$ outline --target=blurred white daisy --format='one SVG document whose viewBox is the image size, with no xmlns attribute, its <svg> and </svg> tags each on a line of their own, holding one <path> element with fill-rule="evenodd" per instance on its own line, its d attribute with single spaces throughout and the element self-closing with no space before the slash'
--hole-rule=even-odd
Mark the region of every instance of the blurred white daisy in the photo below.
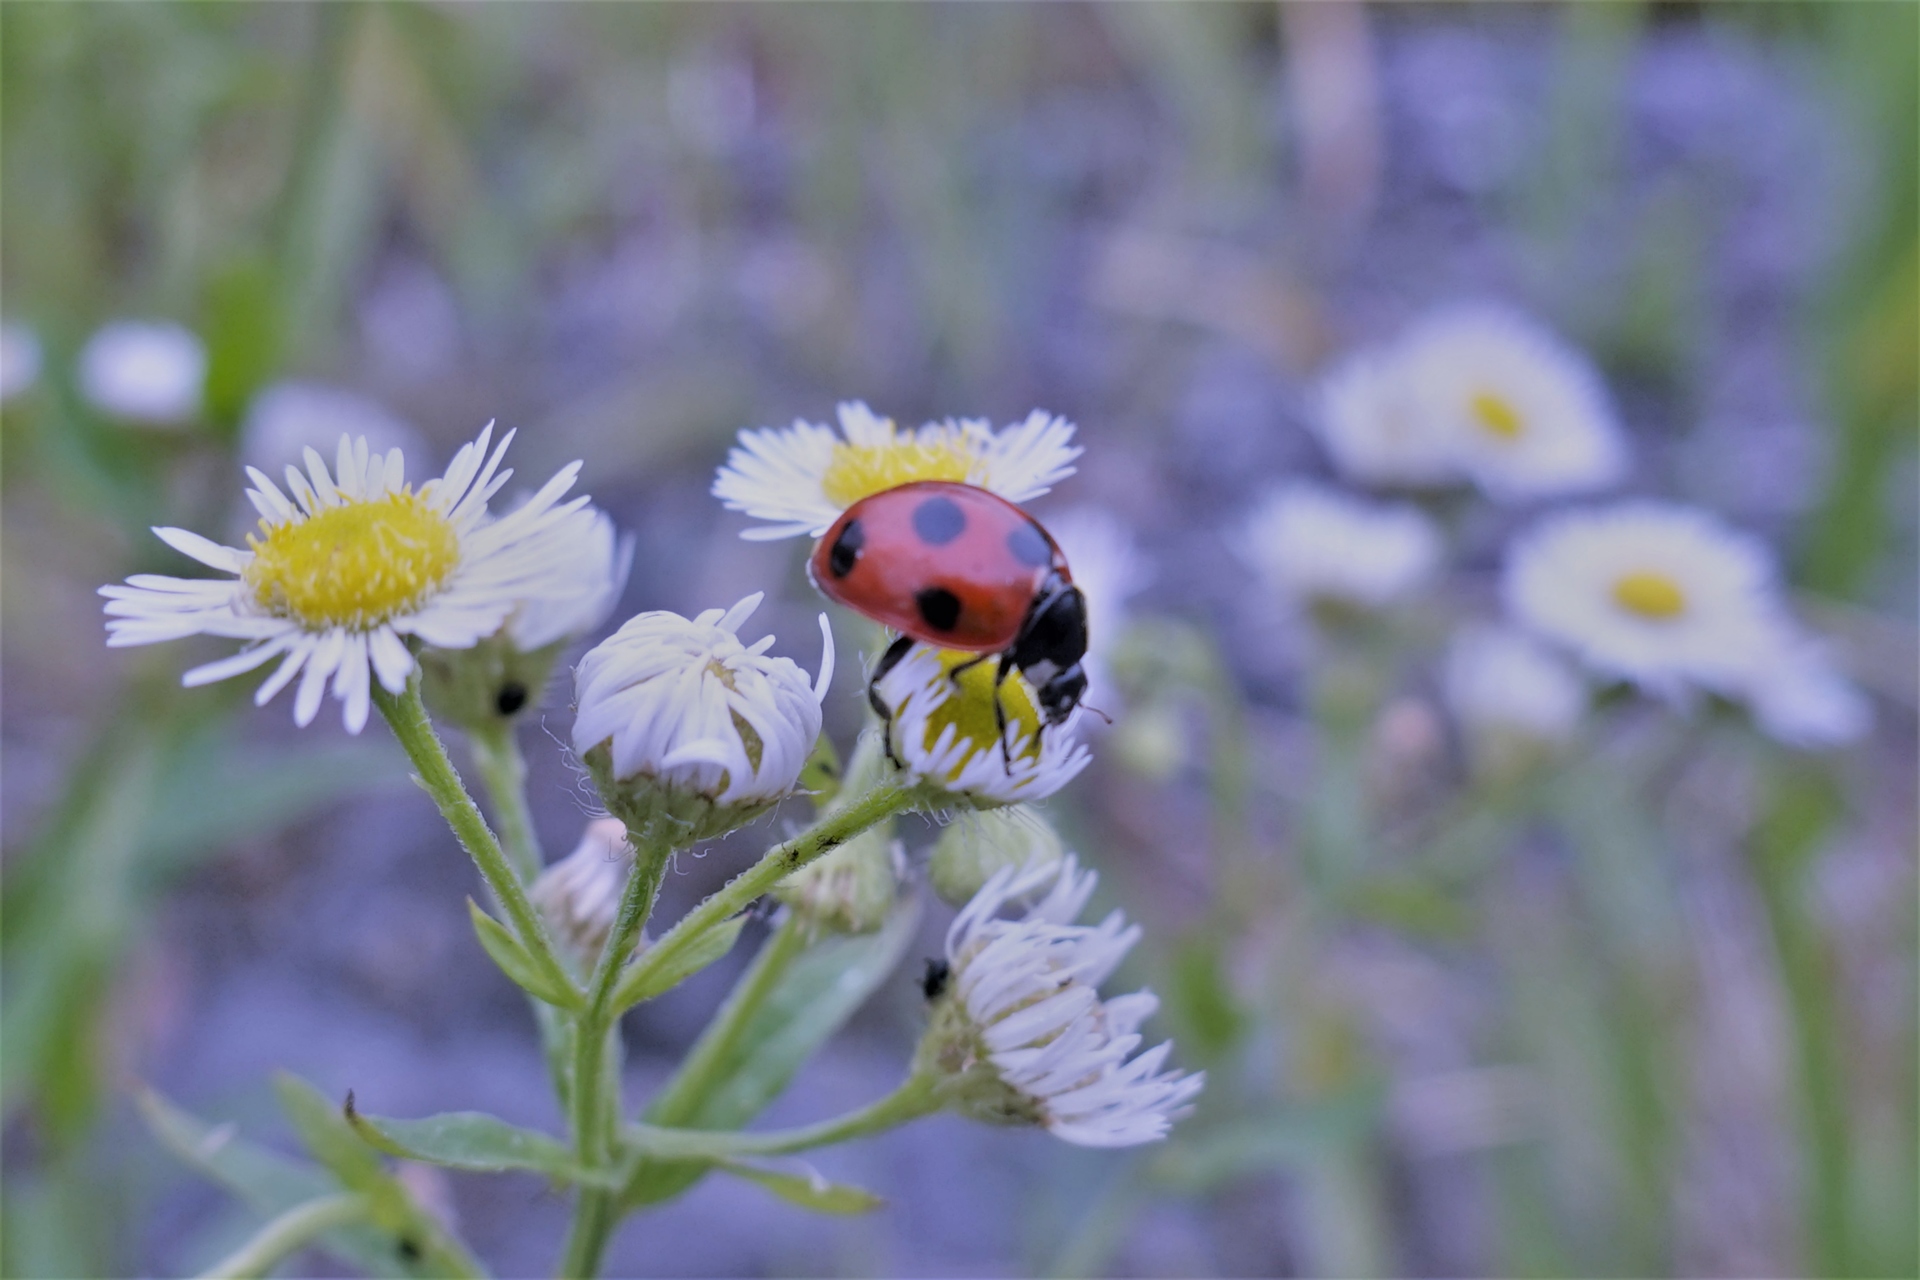
<svg viewBox="0 0 1920 1280">
<path fill-rule="evenodd" d="M 38 338 L 30 328 L 17 322 L 0 323 L 0 404 L 30 389 L 38 380 L 42 363 L 42 350 Z"/>
<path fill-rule="evenodd" d="M 1400 344 L 1366 350 L 1344 360 L 1327 375 L 1317 389 L 1309 422 L 1340 474 L 1350 481 L 1366 485 L 1423 487 L 1449 484 L 1461 479 L 1454 439 L 1438 415 L 1420 411 Z"/>
<path fill-rule="evenodd" d="M 272 475 L 300 462 L 306 449 L 332 450 L 343 436 L 365 437 L 371 452 L 379 455 L 397 447 L 409 456 L 426 456 L 427 442 L 417 428 L 376 401 L 345 389 L 307 381 L 287 380 L 268 385 L 252 398 L 242 425 L 240 451 L 243 462 Z"/>
<path fill-rule="evenodd" d="M 567 940 L 579 957 L 597 957 L 614 925 L 633 857 L 624 825 L 615 817 L 591 820 L 573 852 L 542 869 L 529 890 L 529 896 L 557 935 Z"/>
<path fill-rule="evenodd" d="M 1296 481 L 1267 492 L 1241 529 L 1236 549 L 1273 589 L 1297 601 L 1379 608 L 1396 602 L 1426 582 L 1441 562 L 1442 541 L 1431 519 L 1410 506 L 1372 504 L 1317 485 Z"/>
<path fill-rule="evenodd" d="M 122 320 L 106 324 L 90 337 L 79 356 L 78 387 L 83 397 L 97 410 L 130 423 L 159 427 L 179 426 L 196 417 L 201 409 L 207 371 L 205 344 L 190 330 L 176 323 Z"/>
<path fill-rule="evenodd" d="M 1600 377 L 1589 361 L 1542 327 L 1510 310 L 1488 306 L 1461 306 L 1433 314 L 1404 336 L 1394 360 L 1403 368 L 1408 401 L 1433 420 L 1411 437 L 1423 441 L 1442 436 L 1459 472 L 1498 501 L 1518 501 L 1592 491 L 1616 482 L 1626 470 L 1627 448 Z"/>
<path fill-rule="evenodd" d="M 1049 515 L 1045 526 L 1065 554 L 1074 582 L 1084 596 L 1089 647 L 1082 661 L 1089 681 L 1083 701 L 1114 714 L 1118 695 L 1107 663 L 1123 632 L 1128 614 L 1128 602 L 1152 580 L 1152 567 L 1143 556 L 1128 525 L 1107 509 L 1086 505 Z"/>
<path fill-rule="evenodd" d="M 466 648 L 493 634 L 522 602 L 544 590 L 558 567 L 575 554 L 568 520 L 588 499 L 559 500 L 573 486 L 579 463 L 562 468 L 531 500 L 506 517 L 490 520 L 486 503 L 513 473 L 499 469 L 512 431 L 489 453 L 492 425 L 457 453 L 444 475 L 414 490 L 405 480 L 403 453 L 372 454 L 364 440 L 341 439 L 334 475 L 314 449 L 306 450 L 306 470 L 286 469 L 290 499 L 256 468 L 247 494 L 260 514 L 262 536 L 249 535 L 247 550 L 227 547 L 182 529 L 156 528 L 155 533 L 176 550 L 232 578 L 190 579 L 144 574 L 103 589 L 111 646 L 145 644 L 203 634 L 251 641 L 239 654 L 188 671 L 182 681 L 192 687 L 241 674 L 278 657 L 281 664 L 255 695 L 260 706 L 300 675 L 294 713 L 298 725 L 311 723 L 330 679 L 349 731 L 359 733 L 370 712 L 370 673 L 390 692 L 399 693 L 416 665 L 405 638 L 440 648 Z"/>
<path fill-rule="evenodd" d="M 1138 1029 L 1158 1008 L 1157 998 L 1145 991 L 1102 1001 L 1097 990 L 1141 936 L 1116 910 L 1095 927 L 1075 924 L 1098 879 L 1069 856 L 1035 869 L 1005 868 L 992 876 L 950 926 L 946 942 L 947 978 L 915 1065 L 936 1077 L 945 1103 L 976 1119 L 997 1123 L 1040 1125 L 1066 1142 L 1089 1147 L 1126 1147 L 1162 1139 L 1204 1086 L 1204 1075 L 1162 1070 L 1171 1041 L 1129 1058 L 1143 1041 Z M 1036 894 L 1043 895 L 1017 919 L 1002 918 L 1001 912 Z"/>
<path fill-rule="evenodd" d="M 1658 696 L 1679 701 L 1698 688 L 1738 698 L 1764 666 L 1784 617 L 1770 557 L 1760 541 L 1723 525 L 1705 512 L 1677 505 L 1642 501 L 1602 509 L 1574 510 L 1547 517 L 1516 540 L 1508 554 L 1501 587 L 1508 614 L 1526 628 L 1573 651 L 1591 668 L 1607 677 L 1627 680 Z"/>
<path fill-rule="evenodd" d="M 743 430 L 711 489 L 726 507 L 772 523 L 744 530 L 743 538 L 758 540 L 821 535 L 847 507 L 865 497 L 912 481 L 937 479 L 973 483 L 1017 504 L 1046 493 L 1051 485 L 1073 473 L 1072 461 L 1083 451 L 1071 443 L 1074 428 L 1067 420 L 1036 410 L 1027 419 L 996 432 L 985 420 L 951 420 L 906 431 L 875 415 L 864 403 L 848 402 L 838 406 L 839 430 L 798 420 L 791 428 Z"/>
<path fill-rule="evenodd" d="M 1757 724 L 1766 734 L 1791 746 L 1814 750 L 1844 745 L 1862 738 L 1871 727 L 1872 713 L 1868 699 L 1842 675 L 1820 642 L 1786 629 L 1781 632 L 1743 692 Z"/>
<path fill-rule="evenodd" d="M 1501 744 L 1513 740 L 1550 746 L 1566 743 L 1577 730 L 1588 706 L 1588 691 L 1582 678 L 1562 659 L 1529 636 L 1507 627 L 1474 624 L 1463 628 L 1450 643 L 1444 665 L 1442 685 L 1446 702 L 1476 750 L 1505 750 Z"/>
<path fill-rule="evenodd" d="M 586 507 L 573 518 L 571 538 L 572 553 L 564 564 L 557 566 L 542 595 L 525 601 L 507 622 L 507 635 L 514 647 L 526 653 L 587 634 L 600 626 L 612 613 L 628 582 L 635 550 L 633 536 L 619 536 L 611 519 L 602 511 Z"/>
<path fill-rule="evenodd" d="M 1017 670 L 996 686 L 997 660 L 973 661 L 982 655 L 916 646 L 876 686 L 893 716 L 888 731 L 891 750 L 908 773 L 951 800 L 985 806 L 1037 800 L 1053 794 L 1085 768 L 1092 756 L 1075 735 L 1082 712 L 1077 707 L 1062 723 L 1044 726 L 1032 691 Z M 1005 722 L 1004 748 L 999 724 Z"/>
<path fill-rule="evenodd" d="M 754 593 L 727 610 L 709 609 L 691 620 L 665 610 L 638 614 L 582 658 L 575 671 L 576 715 L 571 740 L 612 812 L 634 833 L 648 833 L 665 821 L 686 839 L 703 839 L 732 829 L 791 792 L 822 728 L 820 704 L 833 673 L 833 643 L 825 615 L 819 618 L 825 646 L 818 678 L 810 679 L 790 658 L 766 656 L 772 635 L 746 646 L 736 633 L 762 601 L 765 593 Z"/>
</svg>

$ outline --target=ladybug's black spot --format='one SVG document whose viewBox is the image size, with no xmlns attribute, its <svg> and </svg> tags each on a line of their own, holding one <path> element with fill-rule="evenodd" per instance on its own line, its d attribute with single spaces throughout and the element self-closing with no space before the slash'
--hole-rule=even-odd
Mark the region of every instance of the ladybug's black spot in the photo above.
<svg viewBox="0 0 1920 1280">
<path fill-rule="evenodd" d="M 924 499 L 915 509 L 912 517 L 915 531 L 924 543 L 934 546 L 944 545 L 958 537 L 966 527 L 966 516 L 957 503 L 943 495 Z"/>
<path fill-rule="evenodd" d="M 1010 552 L 1022 563 L 1035 568 L 1048 567 L 1052 562 L 1052 549 L 1044 535 L 1032 523 L 1024 523 L 1009 532 L 1006 538 L 1006 544 Z"/>
<path fill-rule="evenodd" d="M 865 541 L 864 530 L 858 518 L 848 521 L 829 552 L 828 566 L 830 573 L 836 578 L 844 578 L 854 567 Z"/>
<path fill-rule="evenodd" d="M 496 708 L 501 716 L 510 716 L 516 713 L 526 705 L 528 698 L 528 691 L 524 685 L 516 681 L 511 681 L 501 687 L 496 697 Z"/>
<path fill-rule="evenodd" d="M 915 601 L 921 616 L 930 627 L 938 631 L 950 631 L 957 625 L 961 610 L 961 603 L 955 594 L 943 587 L 924 588 L 915 595 Z"/>
</svg>

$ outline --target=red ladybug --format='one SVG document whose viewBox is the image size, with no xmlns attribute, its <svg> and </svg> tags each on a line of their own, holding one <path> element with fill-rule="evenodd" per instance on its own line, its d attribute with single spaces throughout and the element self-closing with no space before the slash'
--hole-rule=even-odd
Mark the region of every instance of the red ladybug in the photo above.
<svg viewBox="0 0 1920 1280">
<path fill-rule="evenodd" d="M 1088 647 L 1085 602 L 1053 537 L 1025 511 L 985 489 L 953 481 L 918 481 L 871 495 L 850 506 L 821 538 L 808 562 L 809 577 L 826 596 L 901 633 L 882 657 L 869 683 L 869 699 L 884 721 L 891 717 L 875 686 L 905 656 L 914 641 L 981 655 L 953 671 L 953 676 L 997 653 L 996 687 L 1016 668 L 1034 688 L 1047 724 L 1060 724 L 1080 701 L 1088 682 L 1081 661 Z M 996 714 L 1005 751 L 1005 714 L 996 697 Z"/>
</svg>

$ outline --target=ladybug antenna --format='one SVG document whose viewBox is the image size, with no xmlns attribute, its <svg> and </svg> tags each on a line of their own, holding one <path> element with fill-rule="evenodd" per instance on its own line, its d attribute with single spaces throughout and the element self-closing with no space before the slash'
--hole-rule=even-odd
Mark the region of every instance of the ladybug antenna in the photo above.
<svg viewBox="0 0 1920 1280">
<path fill-rule="evenodd" d="M 1082 703 L 1081 706 L 1086 710 L 1100 717 L 1109 727 L 1113 722 L 1113 718 L 1107 713 L 1100 709 L 1089 704 Z"/>
</svg>

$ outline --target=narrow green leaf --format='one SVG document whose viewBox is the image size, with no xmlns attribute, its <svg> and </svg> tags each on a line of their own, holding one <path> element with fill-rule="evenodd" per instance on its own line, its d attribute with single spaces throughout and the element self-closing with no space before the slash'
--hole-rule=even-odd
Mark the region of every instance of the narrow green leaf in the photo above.
<svg viewBox="0 0 1920 1280">
<path fill-rule="evenodd" d="M 487 1172 L 518 1170 L 536 1172 L 564 1182 L 614 1186 L 613 1173 L 587 1170 L 578 1165 L 568 1148 L 548 1135 L 514 1126 L 486 1113 L 452 1112 L 412 1121 L 367 1115 L 356 1110 L 352 1093 L 348 1093 L 343 1116 L 363 1141 L 389 1155 L 468 1171 Z"/>
<path fill-rule="evenodd" d="M 613 998 L 614 1007 L 621 1010 L 658 997 L 724 956 L 732 949 L 747 919 L 745 914 L 724 921 L 706 931 L 663 968 L 645 975 L 645 981 L 634 983 L 623 982 L 616 986 Z M 642 971 L 630 970 L 630 974 Z"/>
<path fill-rule="evenodd" d="M 488 914 L 470 898 L 469 905 L 475 930 L 481 944 L 503 973 L 519 986 L 542 1001 L 569 1010 L 578 1010 L 581 1006 L 581 996 L 577 990 L 544 973 L 509 930 Z"/>
<path fill-rule="evenodd" d="M 818 1212 L 834 1214 L 852 1214 L 868 1212 L 885 1205 L 884 1198 L 859 1187 L 831 1182 L 809 1167 L 802 1173 L 788 1173 L 750 1162 L 730 1160 L 719 1162 L 718 1167 L 731 1174 L 759 1184 L 784 1200 Z"/>
</svg>

